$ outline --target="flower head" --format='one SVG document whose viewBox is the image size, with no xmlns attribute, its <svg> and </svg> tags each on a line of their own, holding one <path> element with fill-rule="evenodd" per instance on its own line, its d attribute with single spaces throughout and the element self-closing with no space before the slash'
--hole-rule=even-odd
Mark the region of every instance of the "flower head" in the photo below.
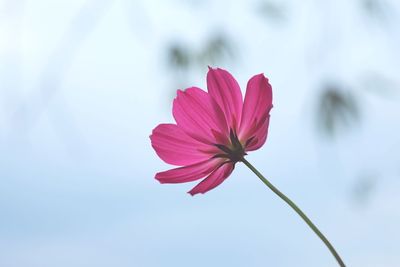
<svg viewBox="0 0 400 267">
<path fill-rule="evenodd" d="M 162 183 L 181 183 L 204 179 L 188 192 L 192 195 L 209 191 L 222 183 L 232 172 L 236 163 L 242 160 L 248 151 L 258 150 L 266 141 L 270 116 L 269 113 L 272 107 L 272 89 L 266 77 L 262 74 L 255 75 L 248 82 L 244 102 L 241 91 L 237 82 L 231 74 L 225 70 L 209 68 L 207 79 L 208 93 L 196 87 L 192 87 L 183 91 L 179 90 L 173 104 L 173 115 L 177 124 L 160 124 L 153 131 L 150 137 L 152 145 L 159 157 L 167 163 L 181 167 L 157 173 L 155 178 Z"/>
</svg>

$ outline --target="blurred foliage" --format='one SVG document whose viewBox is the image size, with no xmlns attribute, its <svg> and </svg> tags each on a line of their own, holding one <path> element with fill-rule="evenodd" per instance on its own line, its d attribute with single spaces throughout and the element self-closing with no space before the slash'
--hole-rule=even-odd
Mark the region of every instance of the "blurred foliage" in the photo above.
<svg viewBox="0 0 400 267">
<path fill-rule="evenodd" d="M 197 62 L 202 66 L 209 64 L 217 64 L 218 62 L 225 61 L 234 60 L 234 50 L 232 42 L 229 38 L 222 34 L 217 34 L 210 39 L 206 44 L 203 49 L 197 56 Z"/>
<path fill-rule="evenodd" d="M 237 54 L 234 48 L 232 40 L 223 33 L 213 34 L 199 49 L 192 48 L 192 46 L 186 45 L 181 41 L 177 42 L 176 41 L 167 47 L 167 69 L 173 73 L 173 79 L 171 87 L 173 94 L 170 95 L 174 97 L 176 88 L 184 88 L 188 86 L 186 80 L 192 70 L 193 71 L 206 68 L 206 66 L 211 65 L 211 66 L 222 65 L 235 59 L 235 54 Z"/>
<path fill-rule="evenodd" d="M 197 50 L 193 49 L 188 45 L 184 45 L 183 42 L 176 42 L 170 45 L 167 49 L 167 59 L 168 67 L 171 67 L 173 71 L 176 70 L 188 70 L 192 68 L 199 67 L 203 67 L 209 65 L 213 65 L 220 64 L 229 60 L 233 60 L 235 56 L 234 49 L 232 42 L 226 35 L 220 33 L 212 36 L 205 43 L 201 49 Z"/>
<path fill-rule="evenodd" d="M 376 174 L 370 173 L 366 173 L 368 174 L 361 175 L 355 182 L 351 189 L 351 198 L 352 196 L 354 202 L 359 205 L 366 205 L 372 196 L 376 188 L 378 177 Z"/>
<path fill-rule="evenodd" d="M 386 98 L 390 98 L 396 95 L 398 88 L 398 86 L 394 81 L 382 74 L 374 72 L 368 72 L 363 75 L 361 79 L 361 86 L 364 91 L 372 93 L 375 95 Z"/>
<path fill-rule="evenodd" d="M 390 9 L 389 5 L 386 1 L 382 0 L 360 0 L 360 3 L 362 8 L 369 17 L 371 17 L 379 19 L 383 19 L 387 18 Z"/>
<path fill-rule="evenodd" d="M 207 39 L 200 48 L 195 48 L 191 45 L 186 45 L 183 41 L 179 40 L 167 47 L 167 61 L 168 69 L 175 73 L 173 89 L 185 84 L 185 78 L 188 77 L 189 72 L 194 70 L 203 69 L 208 65 L 222 65 L 229 61 L 233 61 L 238 54 L 231 39 L 221 32 Z M 322 93 L 317 97 L 316 120 L 316 124 L 319 132 L 330 138 L 337 137 L 341 134 L 350 129 L 360 121 L 361 117 L 361 103 L 358 102 L 354 90 L 346 90 L 333 81 L 332 83 L 323 85 Z M 384 96 L 392 96 L 396 87 L 391 80 L 377 73 L 370 73 L 360 78 L 360 86 L 362 89 L 358 93 L 370 92 Z M 291 2 L 272 0 L 261 0 L 255 3 L 256 10 L 260 16 L 275 22 L 280 22 L 289 18 L 287 12 Z M 359 9 L 365 11 L 370 17 L 383 18 L 389 14 L 390 8 L 389 3 L 385 0 L 357 0 L 359 4 Z"/>
<path fill-rule="evenodd" d="M 344 91 L 340 86 L 329 84 L 324 89 L 318 100 L 317 109 L 317 124 L 321 132 L 331 137 L 335 137 L 341 129 L 345 129 L 351 127 L 360 120 L 360 110 L 358 102 L 351 91 Z"/>
<path fill-rule="evenodd" d="M 188 48 L 179 43 L 175 43 L 171 45 L 170 45 L 168 49 L 168 58 L 167 60 L 170 66 L 174 69 L 187 69 L 191 65 L 192 57 L 193 57 L 191 53 Z"/>
<path fill-rule="evenodd" d="M 282 1 L 272 1 L 268 0 L 270 1 L 262 1 L 262 2 L 258 4 L 257 9 L 258 13 L 263 17 L 264 17 L 269 20 L 275 21 L 276 22 L 280 22 L 286 19 L 287 19 L 286 12 L 286 7 Z"/>
</svg>

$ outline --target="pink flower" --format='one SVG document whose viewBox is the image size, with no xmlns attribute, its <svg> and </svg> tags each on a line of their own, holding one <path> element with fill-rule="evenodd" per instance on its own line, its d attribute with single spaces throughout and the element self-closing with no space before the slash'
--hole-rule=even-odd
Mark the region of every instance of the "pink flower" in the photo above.
<svg viewBox="0 0 400 267">
<path fill-rule="evenodd" d="M 236 163 L 240 161 L 245 156 L 246 152 L 259 149 L 266 141 L 270 116 L 269 113 L 272 107 L 272 89 L 266 77 L 262 74 L 255 75 L 248 82 L 244 102 L 239 85 L 232 75 L 225 70 L 209 68 L 207 79 L 208 93 L 196 87 L 192 87 L 183 91 L 179 90 L 173 104 L 173 115 L 177 124 L 160 124 L 153 131 L 150 137 L 152 145 L 158 156 L 167 163 L 181 167 L 157 173 L 155 177 L 160 183 L 181 183 L 194 181 L 206 177 L 189 192 L 192 195 L 209 191 L 222 183 L 232 172 Z"/>
</svg>

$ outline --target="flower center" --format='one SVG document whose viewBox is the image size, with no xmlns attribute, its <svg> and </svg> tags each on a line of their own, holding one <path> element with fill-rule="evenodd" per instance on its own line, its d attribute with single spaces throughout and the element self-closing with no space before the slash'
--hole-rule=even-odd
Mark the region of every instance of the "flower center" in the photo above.
<svg viewBox="0 0 400 267">
<path fill-rule="evenodd" d="M 226 146 L 226 145 L 219 144 L 215 144 L 216 147 L 220 149 L 220 150 L 225 153 L 217 154 L 213 157 L 217 158 L 219 157 L 222 158 L 226 158 L 230 160 L 231 162 L 235 163 L 242 160 L 243 156 L 247 155 L 235 132 L 231 129 L 230 132 L 230 145 Z"/>
</svg>

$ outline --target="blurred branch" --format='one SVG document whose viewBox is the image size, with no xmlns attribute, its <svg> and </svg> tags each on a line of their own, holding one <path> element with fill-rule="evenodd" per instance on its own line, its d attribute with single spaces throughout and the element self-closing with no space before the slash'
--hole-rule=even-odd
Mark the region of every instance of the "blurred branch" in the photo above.
<svg viewBox="0 0 400 267">
<path fill-rule="evenodd" d="M 99 20 L 105 13 L 107 9 L 113 0 L 90 0 L 85 4 L 74 18 L 49 60 L 42 72 L 37 88 L 31 94 L 21 105 L 17 107 L 11 118 L 13 131 L 11 135 L 15 134 L 15 132 L 26 132 L 33 126 L 59 89 L 63 76 L 69 67 L 78 49 L 87 36 L 91 33 Z"/>
<path fill-rule="evenodd" d="M 21 23 L 25 4 L 25 0 L 16 1 L 14 0 L 10 0 L 3 2 L 3 6 L 0 7 L 0 22 L 5 31 L 4 32 L 5 36 L 1 36 L 5 41 L 4 54 L 0 54 L 0 79 L 1 91 L 4 95 L 2 106 L 5 110 L 5 114 L 8 114 L 14 108 L 16 101 L 19 97 L 19 93 L 21 77 Z"/>
</svg>

